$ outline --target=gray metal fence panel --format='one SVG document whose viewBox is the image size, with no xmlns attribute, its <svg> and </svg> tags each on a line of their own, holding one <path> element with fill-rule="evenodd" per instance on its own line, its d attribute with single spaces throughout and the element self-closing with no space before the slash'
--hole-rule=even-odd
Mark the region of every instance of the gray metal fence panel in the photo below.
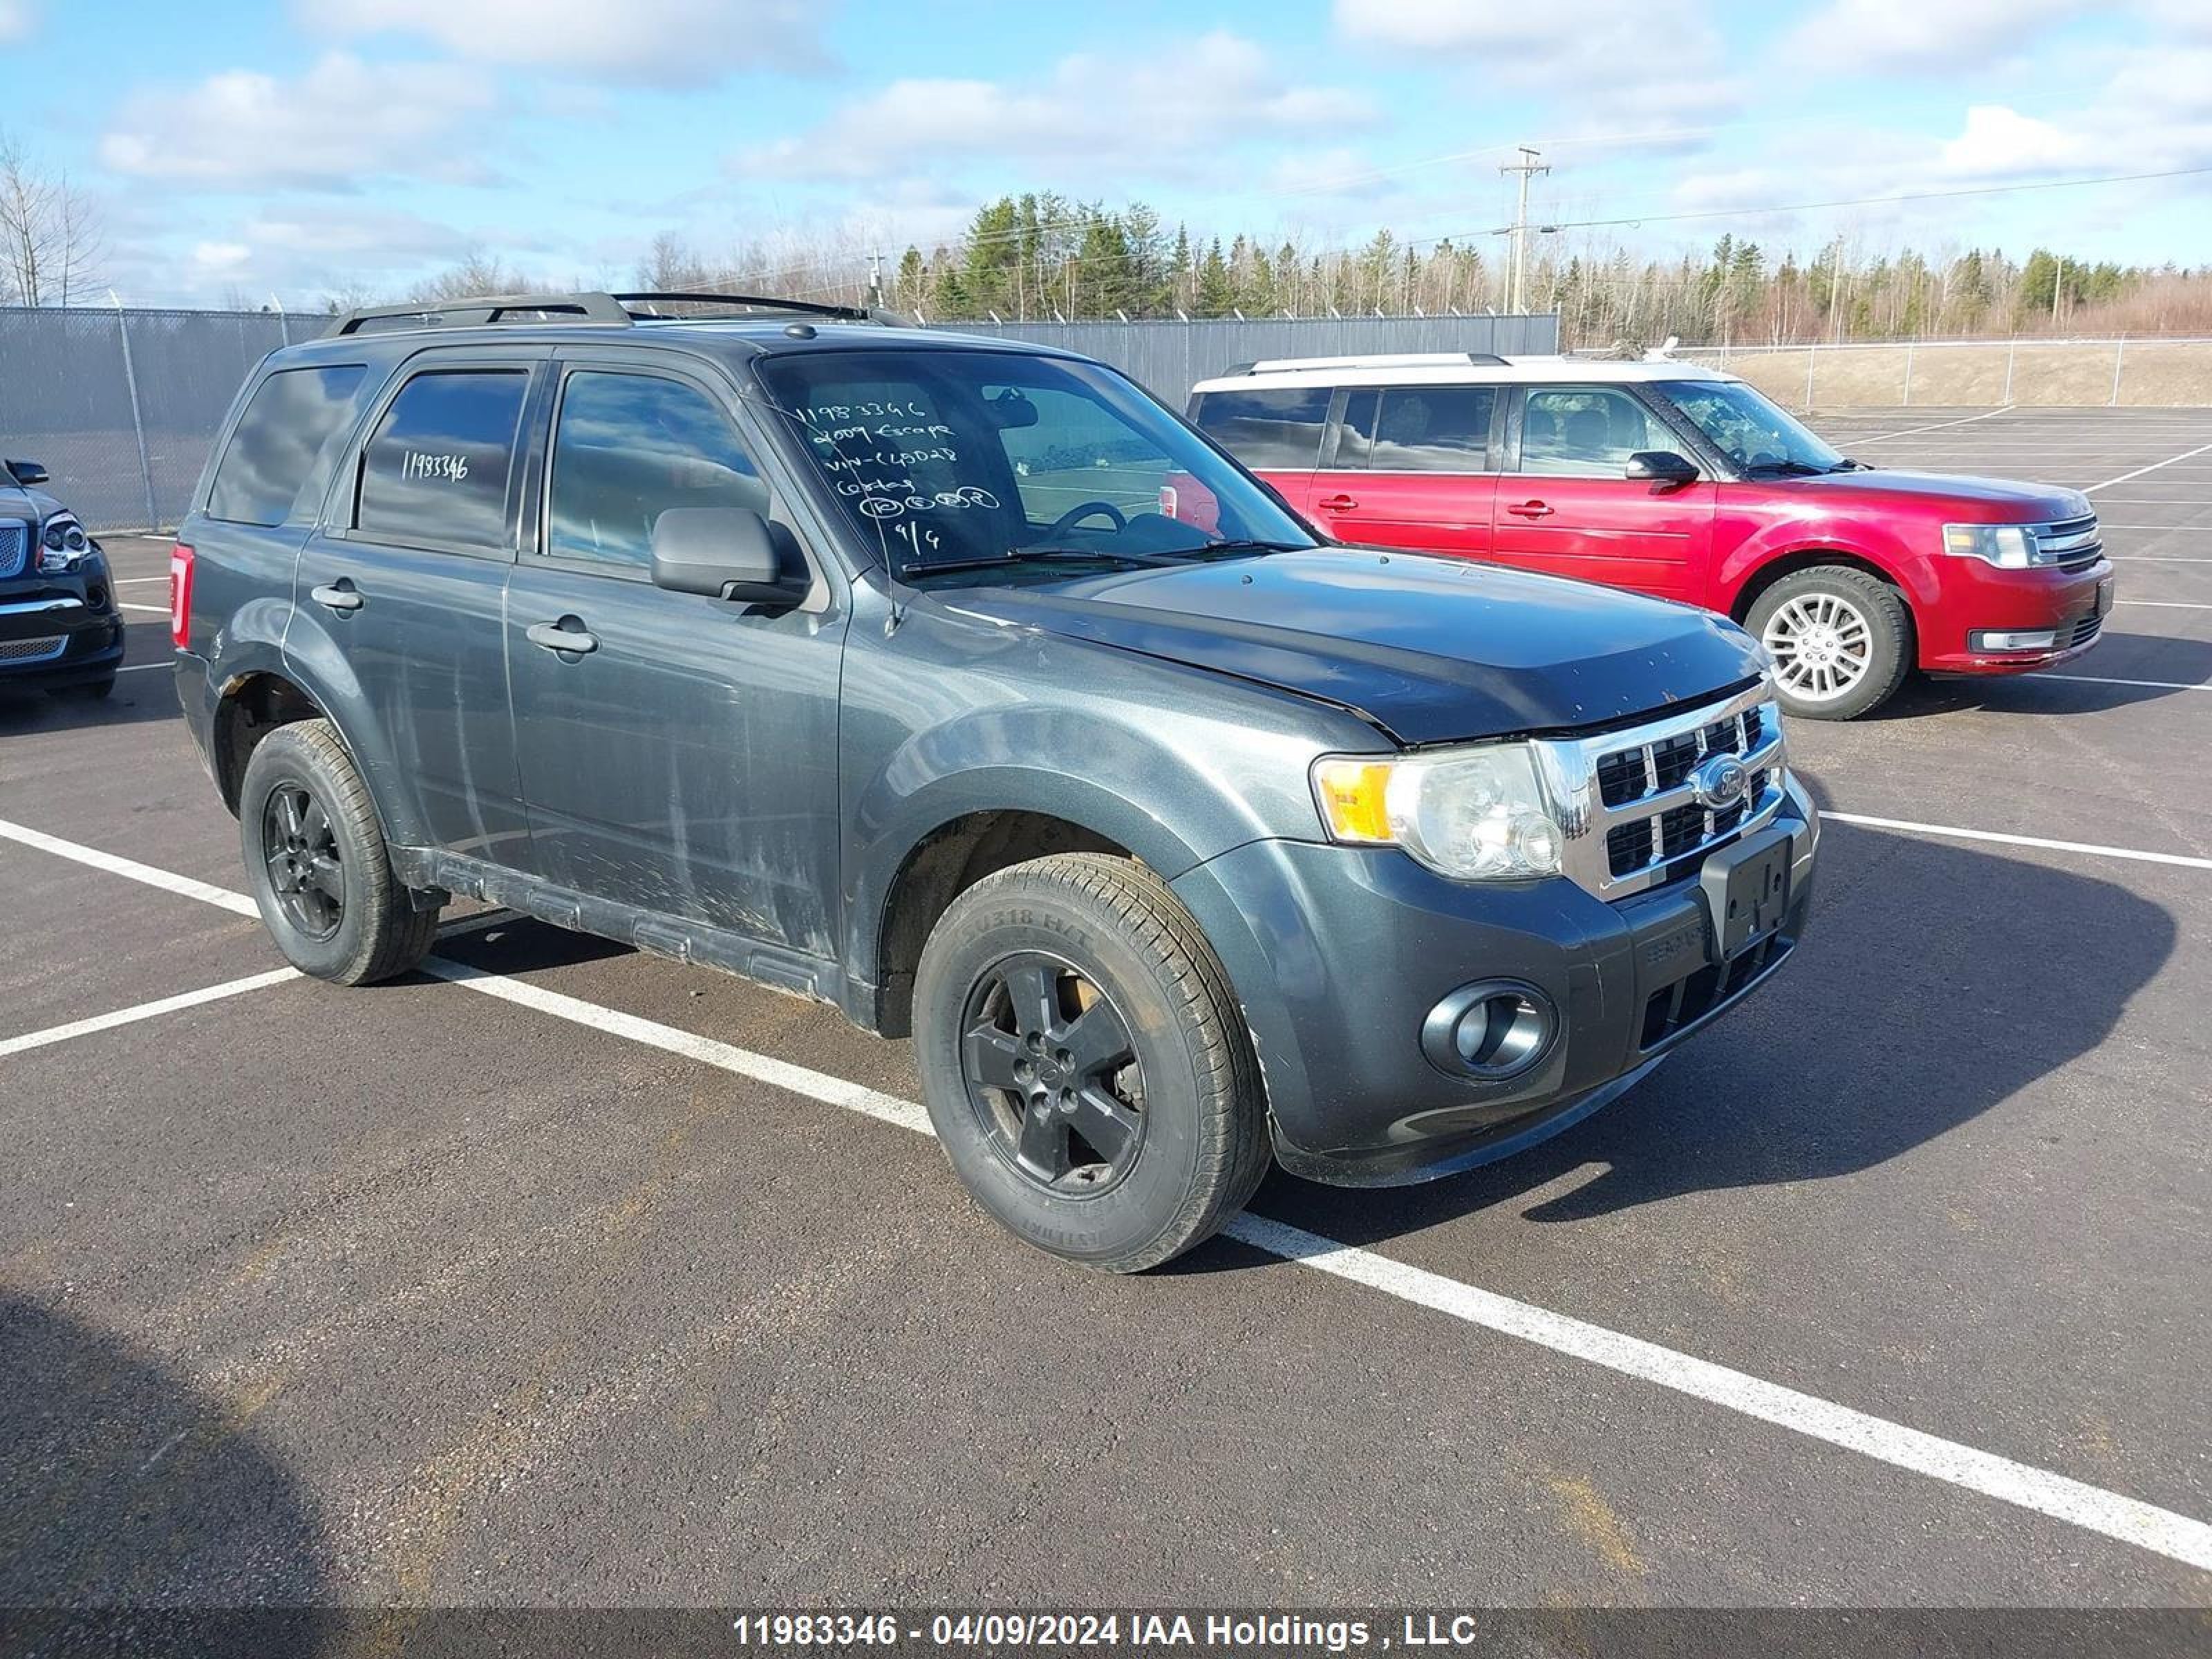
<svg viewBox="0 0 2212 1659">
<path fill-rule="evenodd" d="M 255 363 L 280 344 L 319 335 L 327 319 L 263 313 L 210 313 L 104 307 L 0 308 L 0 454 L 39 460 L 51 470 L 57 490 L 96 532 L 171 527 L 181 518 L 226 409 Z M 949 325 L 1064 347 L 1112 362 L 1178 409 L 1194 382 L 1237 363 L 1266 358 L 1424 351 L 1546 354 L 1559 349 L 1556 316 L 1350 318 Z"/>
<path fill-rule="evenodd" d="M 190 312 L 104 307 L 0 307 L 0 454 L 36 460 L 50 469 L 56 490 L 96 532 L 167 526 L 181 517 L 224 411 L 255 362 L 283 341 L 289 324 L 274 314 Z"/>
<path fill-rule="evenodd" d="M 1547 356 L 1559 350 L 1559 319 L 1553 314 L 1517 316 L 1349 317 L 1304 319 L 1236 319 L 1005 324 L 948 323 L 950 328 L 1043 343 L 1083 353 L 1115 365 L 1173 407 L 1182 408 L 1194 383 L 1243 362 L 1274 358 L 1420 352 L 1460 351 Z"/>
</svg>

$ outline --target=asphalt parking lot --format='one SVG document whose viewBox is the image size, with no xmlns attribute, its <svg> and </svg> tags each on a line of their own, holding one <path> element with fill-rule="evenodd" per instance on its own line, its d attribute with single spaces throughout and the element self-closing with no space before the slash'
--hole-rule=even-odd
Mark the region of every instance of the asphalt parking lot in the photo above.
<svg viewBox="0 0 2212 1659">
<path fill-rule="evenodd" d="M 1909 410 L 1814 419 L 1861 459 L 2094 485 L 2122 601 L 2095 653 L 2052 676 L 1916 686 L 1875 720 L 1790 729 L 1796 760 L 1830 813 L 1815 930 L 1778 981 L 1618 1104 L 1533 1153 L 1431 1188 L 1352 1194 L 1272 1176 L 1240 1231 L 1150 1277 L 1103 1281 L 1020 1248 L 975 1212 L 923 1135 L 908 1047 L 855 1035 L 828 1011 L 514 917 L 457 917 L 430 975 L 357 992 L 289 977 L 240 894 L 237 833 L 194 761 L 166 671 L 165 542 L 111 538 L 137 664 L 113 698 L 0 702 L 0 1122 L 1 1602 L 750 1604 L 2076 1606 L 2212 1604 L 2212 411 Z"/>
</svg>

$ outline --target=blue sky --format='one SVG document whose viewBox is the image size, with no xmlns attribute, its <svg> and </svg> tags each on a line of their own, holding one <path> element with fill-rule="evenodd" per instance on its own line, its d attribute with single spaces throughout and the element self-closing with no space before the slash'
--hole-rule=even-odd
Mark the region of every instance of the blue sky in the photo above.
<svg viewBox="0 0 2212 1659">
<path fill-rule="evenodd" d="M 216 303 L 230 293 L 306 307 L 331 291 L 391 292 L 473 251 L 547 279 L 627 282 L 653 236 L 672 231 L 702 251 L 820 242 L 889 252 L 945 237 L 987 198 L 1029 187 L 1155 205 L 1172 221 L 1256 228 L 1322 248 L 1363 240 L 1382 222 L 1413 237 L 1485 232 L 1510 217 L 1510 185 L 1495 170 L 1516 141 L 1540 143 L 1556 171 L 1534 188 L 1535 213 L 1551 221 L 1638 217 L 1601 235 L 1663 253 L 1729 232 L 1806 252 L 1840 232 L 1865 247 L 2057 245 L 2084 257 L 2212 264 L 2212 177 L 1774 214 L 1796 204 L 2212 165 L 2212 0 L 1827 0 L 1792 9 L 1723 0 L 1098 0 L 1076 6 L 763 0 L 0 0 L 0 43 L 17 95 L 0 126 L 96 200 L 106 228 L 105 276 L 131 301 Z"/>
</svg>

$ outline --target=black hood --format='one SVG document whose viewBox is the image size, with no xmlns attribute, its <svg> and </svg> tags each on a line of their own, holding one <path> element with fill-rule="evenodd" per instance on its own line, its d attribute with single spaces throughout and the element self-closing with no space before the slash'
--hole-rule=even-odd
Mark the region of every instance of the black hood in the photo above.
<svg viewBox="0 0 2212 1659">
<path fill-rule="evenodd" d="M 1729 622 L 1705 612 L 1581 583 L 1455 560 L 1340 548 L 1144 569 L 1036 586 L 973 588 L 933 595 L 954 609 L 1230 674 L 1352 708 L 1401 744 L 1414 744 L 1595 726 L 1707 697 L 1757 678 L 1764 665 L 1758 646 Z"/>
</svg>

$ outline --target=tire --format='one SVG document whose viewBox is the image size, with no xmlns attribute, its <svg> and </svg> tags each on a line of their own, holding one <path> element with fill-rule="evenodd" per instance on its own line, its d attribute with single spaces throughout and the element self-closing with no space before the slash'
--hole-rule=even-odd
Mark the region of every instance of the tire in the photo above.
<svg viewBox="0 0 2212 1659">
<path fill-rule="evenodd" d="M 267 927 L 286 958 L 304 974 L 349 986 L 372 983 L 406 973 L 420 963 L 435 936 L 437 913 L 417 910 L 392 871 L 382 832 L 366 787 L 330 723 L 317 719 L 288 724 L 270 733 L 252 751 L 240 790 L 239 815 L 248 884 Z"/>
<path fill-rule="evenodd" d="M 1802 718 L 1833 720 L 1856 720 L 1881 706 L 1896 692 L 1911 670 L 1914 654 L 1911 618 L 1898 590 L 1867 572 L 1844 566 L 1822 566 L 1791 573 L 1765 590 L 1750 608 L 1744 624 L 1777 659 L 1776 688 L 1784 712 Z"/>
<path fill-rule="evenodd" d="M 1020 1239 L 1085 1268 L 1133 1273 L 1167 1261 L 1212 1236 L 1248 1201 L 1270 1158 L 1260 1075 L 1225 974 L 1192 917 L 1158 877 L 1130 860 L 1069 853 L 1012 866 L 982 879 L 957 897 L 935 925 L 919 960 L 915 998 L 916 1050 L 927 1109 L 949 1160 L 981 1206 Z"/>
</svg>

